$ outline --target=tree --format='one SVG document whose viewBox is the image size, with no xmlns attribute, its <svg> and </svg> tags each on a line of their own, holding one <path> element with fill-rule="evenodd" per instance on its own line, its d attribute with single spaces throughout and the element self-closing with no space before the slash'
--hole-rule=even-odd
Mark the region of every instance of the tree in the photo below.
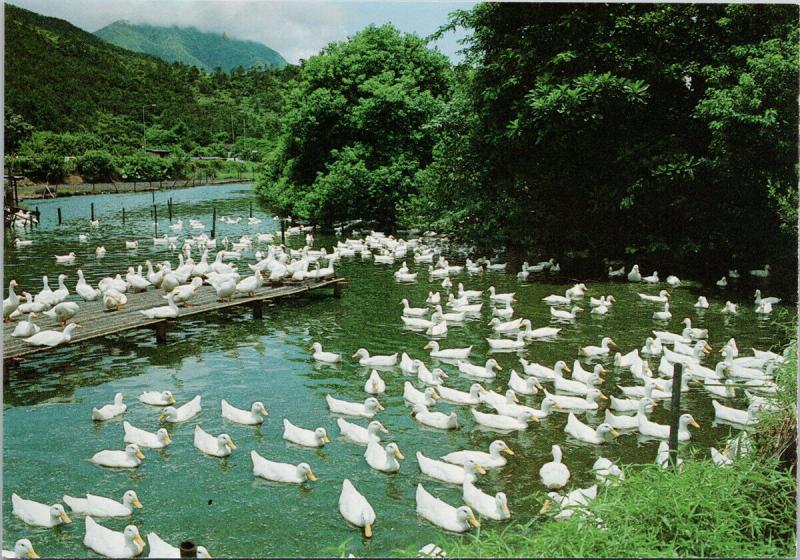
<svg viewBox="0 0 800 560">
<path fill-rule="evenodd" d="M 96 182 L 110 181 L 116 176 L 117 170 L 112 157 L 109 152 L 102 150 L 91 150 L 86 152 L 77 159 L 77 170 L 85 181 L 92 183 L 93 187 Z"/>
<path fill-rule="evenodd" d="M 439 53 L 428 49 L 423 40 L 412 34 L 402 34 L 392 26 L 369 26 L 345 42 L 329 44 L 321 53 L 304 63 L 282 120 L 282 134 L 267 159 L 258 191 L 280 212 L 312 220 L 330 228 L 336 220 L 365 218 L 390 229 L 397 221 L 397 208 L 416 194 L 415 172 L 429 164 L 436 139 L 428 125 L 443 108 L 450 89 L 451 73 L 447 59 Z"/>
</svg>

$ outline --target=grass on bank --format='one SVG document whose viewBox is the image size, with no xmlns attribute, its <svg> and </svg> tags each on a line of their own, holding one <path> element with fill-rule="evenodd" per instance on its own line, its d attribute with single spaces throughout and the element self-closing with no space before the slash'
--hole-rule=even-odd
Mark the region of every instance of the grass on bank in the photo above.
<svg viewBox="0 0 800 560">
<path fill-rule="evenodd" d="M 774 373 L 779 389 L 777 397 L 778 410 L 764 414 L 754 435 L 755 448 L 751 454 L 736 460 L 730 468 L 718 468 L 705 454 L 696 458 L 685 457 L 682 471 L 662 470 L 654 464 L 625 466 L 626 481 L 617 487 L 602 489 L 587 509 L 603 520 L 601 525 L 577 513 L 567 520 L 556 521 L 544 516 L 536 516 L 527 522 L 513 521 L 502 530 L 477 531 L 463 536 L 446 538 L 437 543 L 451 557 L 688 557 L 792 557 L 796 551 L 795 515 L 796 511 L 796 431 L 797 341 L 790 345 L 789 360 Z M 541 493 L 523 498 L 544 501 L 545 495 Z M 416 556 L 418 551 L 409 549 L 400 554 Z M 796 328 L 792 322 L 790 337 Z"/>
</svg>

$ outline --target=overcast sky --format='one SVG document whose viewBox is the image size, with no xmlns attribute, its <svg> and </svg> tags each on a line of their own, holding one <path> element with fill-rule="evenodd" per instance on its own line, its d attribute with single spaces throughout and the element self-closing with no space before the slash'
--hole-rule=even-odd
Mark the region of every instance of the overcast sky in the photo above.
<svg viewBox="0 0 800 560">
<path fill-rule="evenodd" d="M 285 2 L 258 0 L 12 0 L 12 3 L 38 13 L 63 19 L 87 31 L 93 32 L 117 20 L 125 19 L 137 24 L 193 26 L 205 31 L 227 32 L 230 37 L 261 42 L 276 50 L 290 63 L 297 63 L 300 58 L 308 58 L 330 42 L 344 39 L 371 23 L 382 24 L 390 21 L 401 30 L 427 36 L 448 21 L 448 13 L 458 9 L 469 9 L 473 2 L 365 2 L 357 1 Z M 456 52 L 461 48 L 456 41 L 464 36 L 464 30 L 450 33 L 435 45 L 455 62 L 459 58 Z"/>
</svg>

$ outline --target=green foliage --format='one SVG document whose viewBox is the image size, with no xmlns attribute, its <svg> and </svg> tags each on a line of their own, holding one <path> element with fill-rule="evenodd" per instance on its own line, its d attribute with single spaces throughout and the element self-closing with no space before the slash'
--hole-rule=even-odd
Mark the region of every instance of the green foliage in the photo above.
<svg viewBox="0 0 800 560">
<path fill-rule="evenodd" d="M 708 270 L 726 270 L 732 259 L 743 266 L 772 259 L 795 268 L 797 181 L 798 10 L 796 6 L 714 5 L 591 5 L 490 3 L 456 13 L 449 27 L 462 26 L 473 32 L 466 40 L 466 61 L 458 75 L 460 83 L 445 112 L 443 132 L 425 177 L 425 196 L 414 206 L 426 215 L 417 218 L 449 228 L 458 236 L 536 249 L 550 255 L 587 250 L 598 259 L 623 257 L 626 253 L 672 266 L 677 262 Z"/>
<path fill-rule="evenodd" d="M 154 57 L 121 49 L 62 20 L 47 17 L 7 4 L 5 9 L 6 81 L 5 98 L 7 119 L 14 127 L 6 130 L 15 145 L 28 144 L 29 131 L 21 122 L 51 134 L 91 134 L 96 141 L 77 149 L 68 142 L 48 150 L 70 156 L 78 156 L 88 149 L 105 149 L 116 155 L 128 154 L 142 146 L 142 133 L 147 129 L 149 145 L 167 148 L 178 145 L 186 151 L 216 143 L 231 143 L 245 132 L 251 140 L 276 137 L 285 89 L 297 72 L 297 67 L 237 69 L 229 73 L 207 73 L 195 67 L 176 63 L 168 64 Z M 31 153 L 40 149 L 41 139 L 28 146 Z M 229 149 L 217 149 L 213 156 L 227 156 Z M 9 120 L 9 114 L 19 116 Z"/>
<path fill-rule="evenodd" d="M 603 520 L 600 525 L 578 512 L 566 520 L 552 521 L 541 516 L 525 523 L 513 523 L 501 531 L 485 531 L 474 537 L 469 536 L 440 544 L 450 557 L 544 556 L 555 557 L 781 557 L 793 555 L 795 548 L 794 518 L 795 506 L 795 483 L 792 475 L 776 468 L 774 463 L 761 463 L 742 458 L 732 468 L 719 468 L 708 459 L 685 461 L 683 471 L 663 470 L 655 465 L 647 465 L 626 471 L 626 480 L 621 486 L 601 490 L 587 509 Z"/>
<path fill-rule="evenodd" d="M 436 135 L 431 123 L 443 108 L 450 88 L 449 64 L 444 56 L 426 48 L 424 41 L 414 35 L 401 33 L 388 25 L 380 27 L 370 26 L 343 43 L 333 43 L 304 64 L 282 120 L 282 134 L 266 162 L 258 189 L 278 211 L 309 219 L 329 227 L 337 220 L 365 218 L 390 227 L 397 221 L 397 208 L 408 202 L 417 191 L 416 171 L 429 165 Z"/>
<path fill-rule="evenodd" d="M 95 35 L 112 44 L 133 51 L 153 55 L 167 62 L 177 62 L 198 67 L 208 72 L 220 67 L 226 73 L 239 67 L 248 68 L 259 66 L 282 68 L 288 64 L 281 55 L 272 49 L 260 43 L 229 38 L 217 33 L 202 32 L 195 28 L 165 27 L 145 25 L 135 25 L 126 21 L 117 21 L 96 31 Z"/>
<path fill-rule="evenodd" d="M 86 182 L 94 183 L 112 180 L 118 173 L 111 154 L 103 150 L 89 150 L 77 159 L 77 171 Z"/>
<path fill-rule="evenodd" d="M 65 176 L 67 172 L 67 166 L 63 157 L 52 153 L 41 153 L 35 156 L 23 156 L 17 159 L 14 163 L 14 170 L 19 169 L 26 176 L 34 180 L 47 182 L 53 184 L 63 182 Z"/>
<path fill-rule="evenodd" d="M 16 153 L 21 144 L 29 138 L 34 129 L 22 116 L 16 113 L 7 106 L 4 109 L 4 140 L 6 153 Z"/>
</svg>

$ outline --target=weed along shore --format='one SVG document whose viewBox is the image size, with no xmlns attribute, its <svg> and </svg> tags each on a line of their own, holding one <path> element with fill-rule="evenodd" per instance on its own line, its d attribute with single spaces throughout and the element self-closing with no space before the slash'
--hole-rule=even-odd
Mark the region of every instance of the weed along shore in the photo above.
<svg viewBox="0 0 800 560">
<path fill-rule="evenodd" d="M 88 183 L 74 183 L 50 185 L 41 183 L 22 183 L 17 187 L 19 200 L 33 200 L 64 197 L 104 194 L 115 194 L 171 190 L 189 188 L 210 185 L 242 184 L 242 179 L 232 178 L 222 178 L 224 179 L 192 180 L 140 182 Z"/>
</svg>

